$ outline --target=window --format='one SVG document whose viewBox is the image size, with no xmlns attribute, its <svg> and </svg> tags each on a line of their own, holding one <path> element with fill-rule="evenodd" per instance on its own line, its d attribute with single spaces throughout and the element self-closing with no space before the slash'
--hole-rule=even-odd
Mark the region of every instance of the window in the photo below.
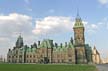
<svg viewBox="0 0 108 71">
<path fill-rule="evenodd" d="M 8 56 L 8 58 L 11 58 L 11 56 Z"/>
<path fill-rule="evenodd" d="M 8 62 L 11 62 L 9 59 Z"/>
<path fill-rule="evenodd" d="M 18 54 L 18 50 L 16 50 L 16 54 Z"/>
<path fill-rule="evenodd" d="M 22 55 L 19 55 L 19 58 L 22 58 Z"/>
<path fill-rule="evenodd" d="M 26 57 L 28 58 L 28 54 Z"/>
<path fill-rule="evenodd" d="M 64 60 L 62 60 L 62 63 L 64 63 Z"/>
<path fill-rule="evenodd" d="M 72 62 L 72 59 L 69 59 L 69 62 Z"/>
<path fill-rule="evenodd" d="M 28 63 L 28 59 L 26 62 Z"/>
<path fill-rule="evenodd" d="M 44 49 L 42 49 L 42 53 L 44 53 Z"/>
<path fill-rule="evenodd" d="M 30 55 L 30 59 L 32 56 L 33 55 Z"/>
<path fill-rule="evenodd" d="M 35 54 L 33 57 L 35 58 Z"/>
<path fill-rule="evenodd" d="M 11 57 L 14 58 L 14 56 Z"/>
<path fill-rule="evenodd" d="M 57 58 L 61 57 L 59 56 L 61 55 L 57 55 Z"/>
<path fill-rule="evenodd" d="M 30 59 L 30 64 L 32 62 Z"/>
<path fill-rule="evenodd" d="M 60 60 L 58 60 L 58 63 L 60 63 Z"/>
<path fill-rule="evenodd" d="M 68 57 L 72 57 L 72 54 L 68 54 Z"/>
<path fill-rule="evenodd" d="M 35 63 L 35 60 L 33 60 L 33 63 Z"/>
</svg>

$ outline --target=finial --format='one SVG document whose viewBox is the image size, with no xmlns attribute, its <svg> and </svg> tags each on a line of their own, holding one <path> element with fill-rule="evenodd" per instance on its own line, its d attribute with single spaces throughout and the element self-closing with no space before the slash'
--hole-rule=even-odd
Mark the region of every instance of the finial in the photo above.
<svg viewBox="0 0 108 71">
<path fill-rule="evenodd" d="M 79 9 L 77 7 L 77 16 L 79 16 Z"/>
<path fill-rule="evenodd" d="M 77 8 L 77 18 L 81 19 L 80 18 L 79 13 L 79 8 Z"/>
</svg>

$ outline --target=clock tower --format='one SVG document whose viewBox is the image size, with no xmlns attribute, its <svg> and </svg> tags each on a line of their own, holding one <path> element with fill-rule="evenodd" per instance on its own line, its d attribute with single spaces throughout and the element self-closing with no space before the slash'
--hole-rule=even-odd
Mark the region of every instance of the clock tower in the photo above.
<svg viewBox="0 0 108 71">
<path fill-rule="evenodd" d="M 75 23 L 73 28 L 74 32 L 74 43 L 75 49 L 76 59 L 76 63 L 79 64 L 83 64 L 87 62 L 85 51 L 85 43 L 84 30 L 84 26 L 80 17 L 78 13 L 77 16 L 75 20 Z"/>
</svg>

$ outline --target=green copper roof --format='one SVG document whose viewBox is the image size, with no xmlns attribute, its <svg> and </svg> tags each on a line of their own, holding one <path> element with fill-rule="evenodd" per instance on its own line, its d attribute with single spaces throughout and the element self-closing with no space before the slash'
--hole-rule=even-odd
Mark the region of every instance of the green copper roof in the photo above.
<svg viewBox="0 0 108 71">
<path fill-rule="evenodd" d="M 36 48 L 27 48 L 27 50 L 25 51 L 30 52 L 34 52 L 32 53 L 36 52 Z"/>
<path fill-rule="evenodd" d="M 54 47 L 53 50 L 54 48 L 54 52 L 66 52 L 67 51 L 67 47 L 63 46 L 62 45 L 62 49 L 61 46 L 56 47 L 58 48 Z"/>
<path fill-rule="evenodd" d="M 79 15 L 77 15 L 74 26 L 74 28 L 80 27 L 84 27 L 84 26 L 81 19 Z"/>
<path fill-rule="evenodd" d="M 73 44 L 70 42 L 69 41 L 68 48 L 74 48 Z"/>
<path fill-rule="evenodd" d="M 40 45 L 39 47 L 44 48 L 48 48 L 46 47 L 51 48 L 53 47 L 53 40 L 48 39 L 44 39 Z"/>
<path fill-rule="evenodd" d="M 74 46 L 70 41 L 67 46 L 68 47 L 62 46 L 63 47 L 59 46 L 56 48 L 57 47 L 53 47 L 54 52 L 65 52 L 69 49 L 67 48 L 74 48 Z"/>
<path fill-rule="evenodd" d="M 22 47 L 23 45 L 23 39 L 20 34 L 18 38 L 17 37 L 16 46 L 18 47 Z"/>
</svg>

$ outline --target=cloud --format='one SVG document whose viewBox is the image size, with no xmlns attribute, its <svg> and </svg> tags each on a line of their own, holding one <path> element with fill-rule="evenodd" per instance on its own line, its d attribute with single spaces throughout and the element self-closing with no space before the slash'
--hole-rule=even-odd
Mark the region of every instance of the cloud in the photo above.
<svg viewBox="0 0 108 71">
<path fill-rule="evenodd" d="M 5 35 L 5 34 L 8 35 L 6 34 L 10 35 L 14 35 L 16 33 L 20 33 L 18 32 L 25 33 L 28 31 L 29 33 L 32 26 L 32 21 L 31 23 L 32 19 L 32 18 L 26 15 L 16 14 L 18 13 L 11 13 L 13 14 L 9 14 L 8 16 L 0 16 L 0 34 Z M 25 28 L 25 26 L 26 26 L 26 27 Z"/>
<path fill-rule="evenodd" d="M 72 32 L 73 29 L 72 28 L 75 22 L 73 19 L 74 18 L 69 17 L 57 16 L 50 16 L 46 17 L 40 20 L 36 20 L 35 22 L 36 24 L 34 30 L 31 31 L 36 35 L 44 35 L 48 34 L 47 35 L 53 34 L 57 35 L 55 34 L 61 34 L 67 32 L 67 33 Z M 95 31 L 96 33 L 99 28 L 99 24 L 91 24 L 86 21 L 83 21 L 83 23 L 85 27 L 87 33 L 89 33 L 93 34 Z"/>
<path fill-rule="evenodd" d="M 100 4 L 104 5 L 108 4 L 108 0 L 98 0 Z"/>
<path fill-rule="evenodd" d="M 87 23 L 85 26 L 87 34 L 88 33 L 94 34 L 92 33 L 94 33 L 102 31 L 100 30 L 104 30 L 108 29 L 108 18 L 106 17 L 104 18 L 98 22 L 94 24 Z"/>
<path fill-rule="evenodd" d="M 88 22 L 87 21 L 83 21 L 83 25 L 84 23 L 86 33 L 91 34 L 95 33 L 98 29 L 98 25 L 96 24 L 91 24 Z"/>
<path fill-rule="evenodd" d="M 4 37 L 0 37 L 0 42 L 3 42 L 9 40 L 9 39 Z"/>
<path fill-rule="evenodd" d="M 14 13 L 12 13 L 8 15 L 0 15 L 0 53 L 1 51 L 0 55 L 3 54 L 1 55 L 6 55 L 6 53 L 9 47 L 10 48 L 14 46 L 13 44 L 15 43 L 16 39 L 17 38 L 19 33 L 21 32 L 23 35 L 26 41 L 26 38 L 28 41 L 28 39 L 33 37 L 31 36 L 33 36 L 31 31 L 32 31 L 33 28 L 32 23 L 32 18 L 29 16 L 22 14 Z"/>
<path fill-rule="evenodd" d="M 41 20 L 39 20 L 35 21 L 36 24 L 34 30 L 32 32 L 37 35 L 44 34 L 58 34 L 68 31 L 72 30 L 73 22 L 71 18 L 70 17 L 56 16 L 49 16 L 47 17 L 46 17 Z"/>
<path fill-rule="evenodd" d="M 106 29 L 104 30 L 108 29 L 108 17 L 106 17 L 102 19 L 103 20 L 98 23 L 98 24 L 100 27 Z"/>
</svg>

